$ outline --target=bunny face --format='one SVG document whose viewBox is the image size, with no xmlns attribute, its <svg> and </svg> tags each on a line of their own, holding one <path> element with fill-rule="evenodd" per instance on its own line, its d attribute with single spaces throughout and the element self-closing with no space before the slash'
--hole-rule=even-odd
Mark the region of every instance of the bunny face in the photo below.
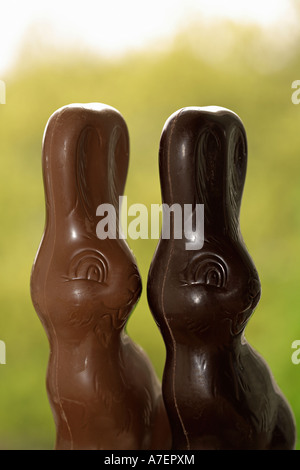
<svg viewBox="0 0 300 470">
<path fill-rule="evenodd" d="M 170 261 L 163 283 L 164 291 L 161 296 L 160 322 L 164 318 L 167 322 L 176 342 L 192 345 L 199 345 L 205 343 L 221 345 L 229 343 L 238 335 L 242 333 L 260 298 L 260 284 L 258 275 L 252 261 L 247 252 L 243 247 L 229 239 L 226 242 L 223 238 L 222 244 L 218 244 L 216 240 L 206 241 L 203 248 L 197 252 L 176 256 Z"/>
<path fill-rule="evenodd" d="M 56 292 L 56 299 L 48 298 L 52 320 L 59 329 L 61 335 L 70 335 L 74 338 L 77 332 L 79 339 L 87 333 L 94 331 L 104 346 L 108 346 L 108 341 L 114 333 L 121 330 L 127 321 L 131 311 L 138 300 L 141 292 L 141 278 L 134 260 L 122 244 L 115 240 L 100 241 L 96 240 L 93 245 L 90 241 L 87 249 L 84 244 L 74 246 L 61 256 L 57 255 L 49 272 L 49 292 Z"/>
</svg>

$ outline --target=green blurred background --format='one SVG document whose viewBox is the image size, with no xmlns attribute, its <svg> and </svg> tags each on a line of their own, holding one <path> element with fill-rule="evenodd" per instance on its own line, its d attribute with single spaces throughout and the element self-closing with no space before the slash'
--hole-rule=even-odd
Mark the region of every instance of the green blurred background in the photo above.
<svg viewBox="0 0 300 470">
<path fill-rule="evenodd" d="M 129 205 L 133 203 L 152 204 L 161 202 L 158 169 L 158 147 L 162 127 L 170 114 L 184 106 L 219 105 L 233 110 L 242 118 L 247 132 L 249 151 L 248 170 L 242 206 L 241 223 L 244 238 L 257 267 L 262 282 L 262 298 L 246 330 L 247 339 L 266 359 L 280 387 L 292 406 L 298 427 L 300 423 L 300 367 L 291 362 L 292 342 L 300 338 L 300 246 L 300 106 L 292 103 L 292 82 L 300 77 L 300 43 L 296 37 L 294 41 L 281 41 L 276 30 L 265 33 L 258 27 L 222 21 L 209 24 L 196 20 L 163 44 L 117 58 L 110 59 L 72 49 L 61 52 L 48 46 L 46 41 L 38 46 L 35 37 L 29 34 L 24 39 L 22 52 L 14 67 L 2 78 L 6 84 L 6 104 L 0 106 L 0 218 L 1 222 L 0 243 L 1 268 L 0 273 L 0 339 L 6 343 L 6 365 L 0 365 L 0 449 L 53 449 L 55 430 L 45 388 L 45 379 L 49 349 L 45 333 L 31 303 L 29 287 L 30 271 L 42 235 L 44 224 L 44 198 L 41 169 L 41 145 L 44 128 L 49 117 L 58 107 L 75 102 L 101 102 L 116 107 L 123 115 L 129 128 L 131 143 L 131 158 L 126 190 Z M 162 340 L 149 311 L 146 296 L 147 274 L 157 240 L 127 240 L 134 251 L 142 275 L 144 287 L 142 297 L 128 324 L 128 333 L 148 352 L 160 378 L 163 370 L 165 353 Z"/>
</svg>

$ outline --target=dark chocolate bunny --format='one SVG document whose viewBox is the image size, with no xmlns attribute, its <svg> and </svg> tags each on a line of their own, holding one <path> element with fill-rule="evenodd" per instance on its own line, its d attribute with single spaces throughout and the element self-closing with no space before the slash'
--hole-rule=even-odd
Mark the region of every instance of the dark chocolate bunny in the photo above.
<svg viewBox="0 0 300 470">
<path fill-rule="evenodd" d="M 183 108 L 172 115 L 165 124 L 161 138 L 159 163 L 163 204 L 180 205 L 183 214 L 185 205 L 191 205 L 193 222 L 189 229 L 182 225 L 182 238 L 174 236 L 175 213 L 171 223 L 170 240 L 161 236 L 149 271 L 148 284 L 148 299 L 151 310 L 164 338 L 167 355 L 163 380 L 163 394 L 171 425 L 174 449 L 294 449 L 295 431 L 294 419 L 289 406 L 274 381 L 267 365 L 245 340 L 244 329 L 260 298 L 260 281 L 252 260 L 247 251 L 240 231 L 239 216 L 247 162 L 247 145 L 244 127 L 238 116 L 227 109 L 212 107 L 202 108 Z M 204 204 L 204 237 L 194 231 L 197 204 Z M 169 220 L 166 216 L 163 220 L 163 229 Z"/>
<path fill-rule="evenodd" d="M 134 257 L 125 240 L 120 236 L 99 239 L 96 234 L 99 218 L 95 215 L 100 204 L 110 204 L 116 211 L 115 225 L 119 227 L 118 198 L 123 192 L 127 174 L 129 155 L 129 141 L 127 127 L 119 112 L 108 106 L 93 103 L 89 105 L 70 105 L 57 110 L 50 118 L 45 131 L 43 146 L 43 170 L 46 204 L 46 224 L 43 238 L 32 270 L 31 285 L 32 300 L 48 336 L 50 344 L 50 356 L 47 377 L 47 388 L 57 430 L 56 449 L 164 449 L 170 446 L 169 426 L 161 394 L 161 387 L 147 356 L 125 333 L 125 324 L 141 293 L 141 279 Z"/>
</svg>

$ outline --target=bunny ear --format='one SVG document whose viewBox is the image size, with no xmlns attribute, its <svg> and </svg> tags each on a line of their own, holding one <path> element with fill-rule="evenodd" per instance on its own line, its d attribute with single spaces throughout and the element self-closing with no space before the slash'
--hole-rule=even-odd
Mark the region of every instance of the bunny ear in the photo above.
<svg viewBox="0 0 300 470">
<path fill-rule="evenodd" d="M 103 203 L 112 204 L 118 211 L 118 197 L 123 193 L 127 174 L 129 154 L 129 141 L 127 127 L 120 113 L 109 106 L 94 103 L 86 105 L 70 105 L 62 108 L 55 112 L 49 120 L 45 130 L 43 145 L 43 171 L 48 215 L 59 221 L 67 220 L 84 224 L 87 230 L 86 221 L 87 219 L 93 227 L 96 223 L 96 208 Z"/>
<path fill-rule="evenodd" d="M 190 107 L 181 109 L 172 115 L 166 123 L 162 133 L 160 149 L 160 173 L 163 202 L 169 205 L 180 204 L 183 210 L 184 206 L 190 203 L 193 207 L 197 204 L 204 204 L 204 217 L 205 235 L 215 236 L 225 232 L 235 237 L 239 231 L 239 213 L 246 171 L 247 150 L 246 145 L 246 137 L 242 123 L 236 114 L 224 108 L 216 107 Z"/>
<path fill-rule="evenodd" d="M 239 220 L 242 197 L 246 175 L 247 167 L 247 143 L 246 134 L 242 123 L 239 123 L 239 125 L 233 124 L 229 137 L 228 142 L 226 182 L 226 188 L 227 192 L 226 197 L 226 219 L 227 223 L 226 226 L 229 233 L 233 238 L 238 238 L 240 235 L 240 224 Z"/>
</svg>

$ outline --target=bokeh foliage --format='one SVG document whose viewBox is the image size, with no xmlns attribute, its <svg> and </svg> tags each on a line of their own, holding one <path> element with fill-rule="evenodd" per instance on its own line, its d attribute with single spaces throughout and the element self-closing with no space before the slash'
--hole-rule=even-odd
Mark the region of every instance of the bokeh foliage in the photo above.
<svg viewBox="0 0 300 470">
<path fill-rule="evenodd" d="M 7 349 L 7 365 L 0 365 L 1 392 L 0 417 L 0 449 L 52 449 L 54 441 L 54 425 L 46 394 L 45 382 L 48 354 L 47 338 L 31 303 L 29 287 L 30 270 L 41 238 L 44 224 L 44 198 L 41 173 L 41 145 L 45 125 L 50 115 L 58 108 L 69 103 L 98 101 L 116 107 L 123 115 L 129 128 L 131 143 L 131 158 L 126 190 L 129 205 L 136 202 L 148 205 L 161 202 L 158 169 L 158 146 L 163 125 L 170 114 L 184 106 L 220 105 L 233 110 L 241 117 L 246 128 L 249 148 L 248 171 L 242 206 L 241 223 L 244 238 L 257 267 L 262 282 L 262 298 L 246 330 L 247 339 L 267 360 L 279 385 L 292 406 L 298 426 L 300 426 L 300 367 L 291 362 L 291 343 L 300 337 L 299 307 L 300 303 L 300 251 L 299 246 L 300 224 L 300 130 L 300 107 L 291 103 L 291 83 L 298 78 L 300 46 L 295 42 L 292 52 L 275 43 L 268 43 L 258 28 L 221 23 L 216 25 L 195 24 L 169 42 L 145 51 L 110 60 L 73 50 L 61 52 L 39 47 L 31 37 L 26 42 L 16 66 L 4 78 L 7 88 L 6 105 L 0 106 L 0 214 L 1 218 L 0 249 L 1 262 L 0 279 L 0 339 L 5 341 Z M 163 370 L 165 353 L 163 342 L 149 311 L 146 296 L 147 274 L 157 240 L 127 240 L 134 251 L 142 275 L 144 288 L 142 297 L 129 322 L 128 332 L 148 352 L 160 378 Z"/>
</svg>

